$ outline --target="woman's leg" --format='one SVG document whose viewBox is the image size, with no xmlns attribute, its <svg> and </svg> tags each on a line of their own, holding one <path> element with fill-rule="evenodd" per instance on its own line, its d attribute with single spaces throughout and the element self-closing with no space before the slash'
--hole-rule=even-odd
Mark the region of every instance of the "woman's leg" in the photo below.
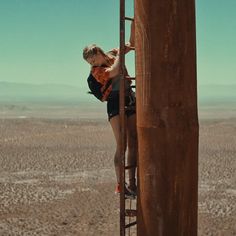
<svg viewBox="0 0 236 236">
<path fill-rule="evenodd" d="M 115 172 L 116 172 L 117 182 L 118 184 L 120 181 L 120 171 L 119 167 L 121 152 L 120 135 L 120 117 L 118 114 L 110 119 L 110 122 L 116 142 L 116 150 L 114 158 Z"/>
<path fill-rule="evenodd" d="M 127 118 L 127 128 L 128 146 L 128 157 L 127 161 L 129 166 L 137 166 L 138 151 L 137 138 L 136 116 L 136 114 L 135 113 Z M 133 168 L 129 170 L 129 186 L 131 190 L 135 190 L 136 188 L 136 180 L 135 178 L 136 168 Z"/>
</svg>

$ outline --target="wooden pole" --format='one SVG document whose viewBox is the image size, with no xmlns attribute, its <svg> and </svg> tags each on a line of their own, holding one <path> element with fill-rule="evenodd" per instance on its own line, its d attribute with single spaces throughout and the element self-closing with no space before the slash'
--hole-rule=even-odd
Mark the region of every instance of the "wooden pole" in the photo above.
<svg viewBox="0 0 236 236">
<path fill-rule="evenodd" d="M 198 140 L 199 130 L 197 108 L 196 56 L 195 8 L 195 0 L 135 0 L 135 39 L 136 51 L 137 121 L 139 156 L 139 186 L 138 209 L 138 236 L 196 236 L 197 232 L 198 158 Z"/>
</svg>

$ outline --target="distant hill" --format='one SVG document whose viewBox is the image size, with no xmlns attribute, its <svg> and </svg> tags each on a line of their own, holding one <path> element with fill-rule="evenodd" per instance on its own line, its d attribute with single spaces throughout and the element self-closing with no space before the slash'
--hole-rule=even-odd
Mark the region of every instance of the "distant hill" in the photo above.
<svg viewBox="0 0 236 236">
<path fill-rule="evenodd" d="M 11 103 L 16 102 L 26 102 L 49 103 L 69 103 L 73 104 L 84 103 L 97 103 L 97 100 L 91 95 L 86 94 L 87 90 L 84 90 L 78 87 L 68 85 L 58 84 L 38 84 L 40 85 L 31 84 L 2 82 L 0 81 L 0 103 L 9 102 Z M 236 84 L 224 85 L 209 84 L 207 85 L 198 85 L 198 100 L 200 105 L 217 105 L 232 104 L 236 104 Z"/>
<path fill-rule="evenodd" d="M 235 104 L 236 106 L 236 84 L 231 84 L 227 85 L 223 84 L 224 85 L 214 84 L 210 84 L 206 85 L 199 85 L 198 88 L 198 100 L 200 105 L 224 105 L 224 104 L 228 105 Z"/>
<path fill-rule="evenodd" d="M 84 95 L 86 95 L 86 91 L 81 91 L 81 89 L 77 87 L 69 86 L 71 85 L 55 84 L 38 84 L 40 85 L 21 83 L 11 83 L 2 81 L 0 84 L 0 101 L 3 102 L 60 102 L 71 102 L 86 101 L 89 97 Z"/>
</svg>

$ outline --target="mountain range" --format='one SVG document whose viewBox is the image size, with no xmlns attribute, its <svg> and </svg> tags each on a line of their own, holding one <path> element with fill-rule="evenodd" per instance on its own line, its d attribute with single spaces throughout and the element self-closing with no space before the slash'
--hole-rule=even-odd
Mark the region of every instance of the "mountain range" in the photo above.
<svg viewBox="0 0 236 236">
<path fill-rule="evenodd" d="M 82 91 L 81 88 L 69 85 L 57 84 L 40 84 L 18 83 L 13 83 L 2 81 L 0 84 L 0 101 L 3 102 L 71 102 L 86 101 L 89 97 L 84 95 L 86 95 L 86 91 Z"/>
<path fill-rule="evenodd" d="M 0 102 L 44 102 L 51 103 L 60 102 L 67 103 L 90 102 L 96 102 L 96 99 L 92 95 L 88 95 L 87 90 L 79 87 L 69 85 L 57 84 L 37 84 L 17 83 L 13 83 L 2 81 L 0 81 Z M 222 84 L 223 85 L 215 84 L 210 84 L 206 85 L 198 85 L 198 98 L 199 104 L 226 104 L 231 103 L 236 104 L 236 84 L 228 84 L 230 85 Z"/>
</svg>

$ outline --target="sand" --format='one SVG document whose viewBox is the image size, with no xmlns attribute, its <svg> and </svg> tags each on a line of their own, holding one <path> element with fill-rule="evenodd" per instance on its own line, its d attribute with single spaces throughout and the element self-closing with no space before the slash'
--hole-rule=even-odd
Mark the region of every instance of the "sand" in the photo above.
<svg viewBox="0 0 236 236">
<path fill-rule="evenodd" d="M 113 155 L 115 144 L 111 129 L 105 119 L 96 120 L 76 119 L 45 119 L 20 117 L 22 119 L 0 119 L 0 235 L 44 235 L 67 236 L 75 235 L 82 236 L 98 235 L 109 236 L 119 235 L 119 197 L 114 194 L 115 180 L 113 165 Z M 230 119 L 213 120 L 209 119 L 200 121 L 199 185 L 199 235 L 209 235 L 225 236 L 236 235 L 236 148 L 236 120 Z"/>
</svg>

